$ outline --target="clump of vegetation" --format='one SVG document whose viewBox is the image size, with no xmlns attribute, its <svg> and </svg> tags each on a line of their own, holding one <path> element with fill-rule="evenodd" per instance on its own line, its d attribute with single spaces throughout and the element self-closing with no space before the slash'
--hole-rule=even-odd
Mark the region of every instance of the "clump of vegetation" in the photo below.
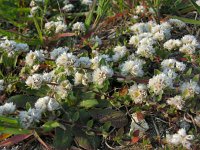
<svg viewBox="0 0 200 150">
<path fill-rule="evenodd" d="M 200 7 L 199 2 L 192 1 L 150 0 L 146 1 L 114 0 L 58 0 L 54 1 L 48 0 L 16 1 L 1 0 L 0 4 L 1 26 L 0 33 L 1 37 L 0 46 L 0 104 L 0 148 L 37 149 L 54 149 L 124 149 L 129 148 L 136 149 L 140 148 L 145 149 L 159 148 L 174 149 L 178 148 L 199 149 L 200 113 L 200 107 L 199 103 L 200 87 L 199 81 L 200 65 L 199 20 Z"/>
</svg>

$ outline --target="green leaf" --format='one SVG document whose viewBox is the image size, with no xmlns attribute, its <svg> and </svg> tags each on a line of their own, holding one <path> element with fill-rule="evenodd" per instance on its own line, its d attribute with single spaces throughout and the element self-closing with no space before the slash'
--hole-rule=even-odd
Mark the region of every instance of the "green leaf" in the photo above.
<svg viewBox="0 0 200 150">
<path fill-rule="evenodd" d="M 32 132 L 31 130 L 27 130 L 18 128 L 14 128 L 4 127 L 0 126 L 0 133 L 14 134 L 28 134 Z"/>
<path fill-rule="evenodd" d="M 199 82 L 199 74 L 198 74 L 194 76 L 192 80 L 196 82 Z"/>
<path fill-rule="evenodd" d="M 198 6 L 194 0 L 190 0 L 190 1 L 199 14 L 200 14 L 200 6 Z"/>
<path fill-rule="evenodd" d="M 190 76 L 192 72 L 192 68 L 188 69 L 188 70 L 185 75 L 187 77 L 189 77 Z"/>
<path fill-rule="evenodd" d="M 27 112 L 31 107 L 31 104 L 28 102 L 26 102 L 26 108 Z"/>
<path fill-rule="evenodd" d="M 79 112 L 78 111 L 74 113 L 72 117 L 72 119 L 74 122 L 78 120 L 79 118 Z"/>
<path fill-rule="evenodd" d="M 87 123 L 87 127 L 90 128 L 92 128 L 93 124 L 93 120 L 89 120 Z"/>
<path fill-rule="evenodd" d="M 162 73 L 160 70 L 156 69 L 154 69 L 154 75 L 157 75 Z"/>
<path fill-rule="evenodd" d="M 89 99 L 87 100 L 83 100 L 80 104 L 81 107 L 90 108 L 95 106 L 98 105 L 98 101 L 95 99 Z"/>
<path fill-rule="evenodd" d="M 33 17 L 34 22 L 36 29 L 38 33 L 39 38 L 41 43 L 43 43 L 43 37 L 41 29 L 36 19 L 36 18 Z"/>
<path fill-rule="evenodd" d="M 56 128 L 55 132 L 54 145 L 56 149 L 61 150 L 65 150 L 71 146 L 71 142 L 73 141 L 73 132 L 72 127 L 68 126 L 66 126 L 66 130 L 64 130 L 60 128 Z"/>
<path fill-rule="evenodd" d="M 38 97 L 34 96 L 20 95 L 16 95 L 11 97 L 6 101 L 8 102 L 12 102 L 19 108 L 25 108 L 26 106 L 27 101 L 31 106 L 34 106 L 35 102 L 37 101 Z"/>
<path fill-rule="evenodd" d="M 200 21 L 198 20 L 186 18 L 182 17 L 174 16 L 168 16 L 175 19 L 178 19 L 186 23 L 191 24 L 200 25 Z"/>
<path fill-rule="evenodd" d="M 101 123 L 111 122 L 111 124 L 113 127 L 120 128 L 125 126 L 126 124 L 127 126 L 128 120 L 126 116 L 122 111 L 118 111 L 110 109 L 92 109 L 94 110 L 90 110 L 90 113 L 93 118 L 97 120 Z"/>
<path fill-rule="evenodd" d="M 110 121 L 109 121 L 107 122 L 103 125 L 104 132 L 105 131 L 109 131 L 109 129 L 111 126 L 112 125 Z"/>
<path fill-rule="evenodd" d="M 87 16 L 86 17 L 85 21 L 85 25 L 87 29 L 89 28 L 93 19 L 93 14 L 95 10 L 96 2 L 95 0 L 92 5 L 92 7 L 89 12 Z"/>
<path fill-rule="evenodd" d="M 12 56 L 10 58 L 6 52 L 1 55 L 0 63 L 4 64 L 5 67 L 16 67 L 17 59 L 18 59 L 18 55 L 15 54 Z"/>
<path fill-rule="evenodd" d="M 2 116 L 0 116 L 0 122 L 6 123 L 14 125 L 19 125 L 19 123 L 17 119 L 15 118 L 8 117 Z"/>
<path fill-rule="evenodd" d="M 56 121 L 49 121 L 45 123 L 42 127 L 44 130 L 44 131 L 48 132 L 55 128 L 60 126 L 60 123 Z"/>
<path fill-rule="evenodd" d="M 84 149 L 89 150 L 96 150 L 100 143 L 99 138 L 98 136 L 91 135 L 87 135 L 84 131 L 80 130 L 77 128 L 73 129 L 75 130 L 75 138 L 74 140 L 78 146 Z"/>
</svg>

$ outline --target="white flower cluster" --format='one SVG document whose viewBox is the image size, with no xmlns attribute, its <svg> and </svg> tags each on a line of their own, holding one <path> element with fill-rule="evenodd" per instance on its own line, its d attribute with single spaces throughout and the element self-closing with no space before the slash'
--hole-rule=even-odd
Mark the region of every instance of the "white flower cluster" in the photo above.
<svg viewBox="0 0 200 150">
<path fill-rule="evenodd" d="M 163 46 L 164 46 L 164 48 L 170 51 L 172 50 L 176 50 L 178 47 L 179 49 L 182 44 L 181 40 L 177 39 L 169 39 L 171 40 L 166 41 Z"/>
<path fill-rule="evenodd" d="M 43 80 L 43 76 L 39 74 L 33 74 L 33 75 L 28 77 L 26 81 L 26 84 L 30 87 L 34 89 L 38 89 L 42 86 Z"/>
<path fill-rule="evenodd" d="M 58 33 L 65 32 L 67 30 L 67 26 L 63 21 L 59 21 L 53 22 L 55 21 L 52 21 L 45 23 L 45 29 L 48 31 L 52 31 L 56 33 Z"/>
<path fill-rule="evenodd" d="M 166 74 L 162 73 L 154 76 L 152 76 L 154 77 L 150 79 L 148 85 L 148 86 L 153 93 L 157 95 L 162 94 L 164 89 L 168 88 L 172 88 L 173 87 L 173 83 L 171 78 L 169 78 Z"/>
<path fill-rule="evenodd" d="M 191 149 L 192 143 L 191 145 L 191 140 L 195 139 L 194 138 L 194 135 L 188 135 L 187 136 L 186 131 L 184 128 L 180 128 L 182 129 L 179 129 L 177 133 L 172 135 L 168 134 L 166 135 L 166 139 L 168 143 L 178 146 L 178 145 L 182 144 L 185 148 L 190 149 Z"/>
<path fill-rule="evenodd" d="M 186 99 L 193 97 L 194 97 L 195 94 L 199 94 L 200 92 L 200 87 L 197 82 L 191 80 L 188 82 L 184 82 L 180 87 L 181 93 L 182 91 L 182 96 Z"/>
<path fill-rule="evenodd" d="M 75 61 L 76 63 L 77 57 L 71 53 L 67 53 L 65 52 L 61 54 L 56 60 L 56 62 L 57 66 L 68 67 L 72 65 L 74 65 Z"/>
<path fill-rule="evenodd" d="M 109 56 L 104 54 L 103 55 L 96 53 L 98 54 L 91 59 L 92 64 L 91 67 L 93 69 L 97 69 L 100 65 L 100 63 L 102 60 L 106 60 L 104 61 L 108 62 L 112 60 Z"/>
<path fill-rule="evenodd" d="M 15 105 L 11 102 L 9 103 L 5 103 L 4 105 L 0 106 L 0 115 L 6 115 L 14 113 L 16 109 L 16 105 Z"/>
<path fill-rule="evenodd" d="M 146 63 L 142 60 L 140 59 L 135 58 L 137 59 L 132 60 L 128 60 L 124 62 L 121 66 L 121 73 L 122 75 L 126 75 L 130 74 L 135 77 L 142 77 L 144 73 L 143 69 L 142 71 L 143 65 Z"/>
<path fill-rule="evenodd" d="M 164 22 L 160 24 L 156 24 L 155 22 L 150 21 L 146 23 L 135 23 L 132 27 L 131 25 L 130 30 L 134 32 L 135 35 L 132 36 L 129 41 L 129 44 L 132 45 L 137 48 L 136 54 L 145 58 L 148 58 L 153 59 L 155 54 L 155 50 L 154 45 L 156 45 L 156 43 L 165 41 L 171 37 L 171 33 L 172 27 L 168 22 Z M 168 48 L 169 43 L 169 41 L 164 47 Z M 170 49 L 174 48 L 177 45 L 175 44 L 174 44 L 175 46 L 169 48 Z"/>
<path fill-rule="evenodd" d="M 196 48 L 200 45 L 199 44 L 196 38 L 197 37 L 195 37 L 192 35 L 185 35 L 181 40 L 183 44 L 182 47 L 180 47 L 179 51 L 186 54 L 191 55 L 195 53 L 196 52 Z"/>
<path fill-rule="evenodd" d="M 169 19 L 168 21 L 171 25 L 179 28 L 180 29 L 184 28 L 185 26 L 186 28 L 186 24 L 182 21 L 177 19 Z"/>
<path fill-rule="evenodd" d="M 77 59 L 75 65 L 76 67 L 89 68 L 90 68 L 91 64 L 92 64 L 89 57 L 81 57 Z"/>
<path fill-rule="evenodd" d="M 74 9 L 74 5 L 68 2 L 64 1 L 63 4 L 64 2 L 64 7 L 62 9 L 63 11 L 68 12 L 72 11 Z"/>
<path fill-rule="evenodd" d="M 136 5 L 135 13 L 137 14 L 141 14 L 145 12 L 146 10 L 146 8 L 142 5 L 138 5 L 137 7 Z"/>
<path fill-rule="evenodd" d="M 63 80 L 65 81 L 60 82 L 58 86 L 54 86 L 53 85 L 52 90 L 53 88 L 56 93 L 57 97 L 61 98 L 62 99 L 66 98 L 68 95 L 70 90 L 71 92 L 72 88 L 72 84 L 67 80 Z"/>
<path fill-rule="evenodd" d="M 75 73 L 74 82 L 75 85 L 80 85 L 81 84 L 87 86 L 89 82 L 93 81 L 92 80 L 92 75 L 89 73 L 83 73 L 85 74 L 77 72 Z"/>
<path fill-rule="evenodd" d="M 34 122 L 39 122 L 40 118 L 41 120 L 42 113 L 48 110 L 49 111 L 53 111 L 59 109 L 60 107 L 59 103 L 54 99 L 48 96 L 44 96 L 46 97 L 40 98 L 38 99 L 35 104 L 35 108 L 31 108 L 27 111 L 20 111 L 19 114 L 19 119 L 21 124 L 23 128 L 28 128 L 34 124 Z"/>
<path fill-rule="evenodd" d="M 145 84 L 135 84 L 133 85 L 129 88 L 128 93 L 131 98 L 136 104 L 140 104 L 146 100 L 147 96 L 147 88 Z"/>
<path fill-rule="evenodd" d="M 83 22 L 75 22 L 77 23 L 73 24 L 72 29 L 72 31 L 85 32 L 86 30 L 85 26 Z"/>
<path fill-rule="evenodd" d="M 114 55 L 112 56 L 112 60 L 115 62 L 120 61 L 118 60 L 125 56 L 127 52 L 127 48 L 124 46 L 117 46 L 112 50 L 114 51 Z"/>
<path fill-rule="evenodd" d="M 54 50 L 50 52 L 50 57 L 51 59 L 55 59 L 59 56 L 65 52 L 67 53 L 69 50 L 69 48 L 67 47 L 58 47 L 60 48 L 55 48 Z"/>
<path fill-rule="evenodd" d="M 197 0 L 196 3 L 199 7 L 200 5 L 200 0 Z"/>
<path fill-rule="evenodd" d="M 197 37 L 195 37 L 192 35 L 187 35 L 183 36 L 181 40 L 177 39 L 171 39 L 165 42 L 163 46 L 164 46 L 164 48 L 170 51 L 173 50 L 179 49 L 180 52 L 183 53 L 190 55 L 194 54 L 196 52 L 196 48 L 200 45 L 199 44 L 196 38 Z"/>
<path fill-rule="evenodd" d="M 44 96 L 46 97 L 40 98 L 38 99 L 35 104 L 35 108 L 42 111 L 43 112 L 47 110 L 49 111 L 53 111 L 58 109 L 59 107 L 59 103 L 54 99 L 48 96 Z"/>
<path fill-rule="evenodd" d="M 0 44 L 0 49 L 2 49 L 6 51 L 10 55 L 14 54 L 16 52 L 28 52 L 29 50 L 29 46 L 26 44 L 22 43 L 18 43 L 12 40 L 4 39 L 6 40 L 1 41 Z"/>
<path fill-rule="evenodd" d="M 155 14 L 155 12 L 153 8 L 151 7 L 146 7 L 142 5 L 137 5 L 135 9 L 135 13 L 134 18 L 136 18 L 136 19 L 140 16 L 146 14 L 150 15 L 151 14 Z"/>
<path fill-rule="evenodd" d="M 94 70 L 93 75 L 93 81 L 95 84 L 102 85 L 104 81 L 110 77 L 114 76 L 113 75 L 113 70 L 107 66 L 101 66 L 101 67 Z"/>
<path fill-rule="evenodd" d="M 35 6 L 31 8 L 30 13 L 33 17 L 39 10 L 41 8 L 39 6 Z"/>
<path fill-rule="evenodd" d="M 93 1 L 94 0 L 82 0 L 82 4 L 87 5 L 92 5 Z"/>
<path fill-rule="evenodd" d="M 33 66 L 35 62 L 36 64 L 37 60 L 39 62 L 41 62 L 45 60 L 44 56 L 45 58 L 43 50 L 34 50 L 36 51 L 31 51 L 28 53 L 27 54 L 25 59 L 25 63 L 29 66 Z"/>
<path fill-rule="evenodd" d="M 182 72 L 186 69 L 186 65 L 185 64 L 174 59 L 166 59 L 162 61 L 161 64 L 163 70 L 167 70 L 166 69 L 168 70 L 171 69 L 175 71 L 182 71 Z"/>
<path fill-rule="evenodd" d="M 102 40 L 97 36 L 91 38 L 91 43 L 94 44 L 98 44 L 98 46 L 102 45 Z"/>
<path fill-rule="evenodd" d="M 183 96 L 176 95 L 178 96 L 173 97 L 168 99 L 167 102 L 168 104 L 176 107 L 177 109 L 182 110 L 182 109 L 184 106 L 185 102 L 182 97 Z"/>
<path fill-rule="evenodd" d="M 4 80 L 1 79 L 0 82 L 0 92 L 4 90 Z"/>
</svg>

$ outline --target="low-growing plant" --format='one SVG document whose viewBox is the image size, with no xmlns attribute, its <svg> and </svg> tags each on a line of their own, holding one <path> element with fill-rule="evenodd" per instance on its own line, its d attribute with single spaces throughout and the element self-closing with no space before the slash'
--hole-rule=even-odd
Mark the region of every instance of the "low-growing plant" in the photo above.
<svg viewBox="0 0 200 150">
<path fill-rule="evenodd" d="M 6 36 L 1 38 L 0 45 L 0 100 L 1 104 L 0 109 L 0 147 L 10 146 L 26 140 L 32 144 L 35 138 L 46 149 L 55 149 L 59 150 L 76 147 L 87 149 L 124 149 L 131 145 L 136 146 L 139 142 L 147 149 L 162 147 L 170 148 L 175 147 L 190 149 L 198 145 L 199 140 L 200 114 L 199 96 L 200 92 L 199 78 L 200 66 L 199 52 L 200 46 L 198 38 L 191 34 L 185 29 L 189 27 L 185 22 L 177 19 L 162 18 L 162 8 L 169 8 L 173 10 L 172 15 L 180 9 L 175 10 L 174 6 L 178 7 L 181 1 L 177 1 L 174 5 L 170 7 L 170 1 L 163 1 L 159 0 L 140 3 L 141 2 L 98 0 L 100 1 L 84 0 L 74 2 L 70 0 L 61 1 L 33 0 L 30 4 L 30 15 L 31 25 L 24 23 L 30 33 L 22 29 L 17 23 L 16 11 L 13 17 L 9 12 L 4 23 L 8 22 L 10 27 L 3 24 L 1 35 Z M 95 31 L 100 30 L 102 21 L 113 9 L 109 7 L 115 4 L 119 6 L 119 13 L 127 12 L 127 21 L 111 36 L 106 34 L 106 39 L 111 41 L 111 45 L 105 45 L 103 38 L 95 34 Z M 19 30 L 13 34 L 25 33 L 29 35 L 20 37 L 12 34 L 8 37 L 9 28 L 16 26 Z M 191 7 L 198 9 L 197 4 L 190 0 Z M 26 39 L 40 41 L 31 45 Z M 138 4 L 129 8 L 127 4 Z M 20 6 L 27 7 L 23 1 Z M 14 6 L 17 7 L 17 2 L 13 1 Z M 2 14 L 8 11 L 2 10 Z"/>
</svg>

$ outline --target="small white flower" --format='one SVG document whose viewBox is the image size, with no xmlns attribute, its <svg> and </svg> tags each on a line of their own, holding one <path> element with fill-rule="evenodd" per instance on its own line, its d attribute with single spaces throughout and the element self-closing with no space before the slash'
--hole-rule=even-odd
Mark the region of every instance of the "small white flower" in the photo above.
<svg viewBox="0 0 200 150">
<path fill-rule="evenodd" d="M 55 59 L 59 56 L 65 52 L 67 53 L 69 50 L 69 48 L 67 47 L 61 47 L 54 49 L 51 53 L 50 51 L 50 55 L 51 59 Z"/>
<path fill-rule="evenodd" d="M 129 93 L 128 93 L 133 101 L 137 104 L 139 104 L 146 100 L 147 96 L 147 90 L 146 92 L 147 88 L 146 85 L 142 84 L 138 84 L 138 85 L 137 84 L 133 85 L 129 88 L 128 92 L 129 90 Z"/>
<path fill-rule="evenodd" d="M 72 84 L 67 80 L 65 80 L 61 82 L 60 85 L 57 86 L 52 89 L 56 92 L 56 93 L 59 98 L 63 99 L 67 97 L 69 93 L 72 89 Z"/>
<path fill-rule="evenodd" d="M 112 56 L 113 61 L 116 62 L 120 59 L 125 56 L 127 52 L 127 48 L 124 46 L 116 46 L 113 50 L 115 54 Z"/>
<path fill-rule="evenodd" d="M 67 30 L 67 25 L 62 21 L 57 21 L 59 22 L 55 22 L 55 29 L 56 27 L 55 33 L 59 33 L 63 32 Z"/>
<path fill-rule="evenodd" d="M 197 82 L 191 80 L 188 82 L 184 82 L 180 87 L 181 93 L 182 91 L 182 96 L 187 99 L 188 98 L 194 97 L 195 94 L 199 94 L 200 92 L 200 87 Z"/>
<path fill-rule="evenodd" d="M 135 13 L 137 14 L 141 14 L 145 12 L 146 10 L 144 6 L 140 5 L 139 4 L 136 8 Z"/>
<path fill-rule="evenodd" d="M 89 68 L 90 68 L 91 64 L 92 64 L 89 57 L 81 57 L 78 59 L 77 60 L 75 64 L 76 67 Z"/>
<path fill-rule="evenodd" d="M 54 21 L 50 21 L 50 22 L 45 23 L 45 29 L 47 30 L 51 30 L 55 28 L 55 22 Z"/>
<path fill-rule="evenodd" d="M 113 70 L 110 68 L 106 66 L 101 66 L 101 67 L 94 70 L 93 75 L 93 82 L 99 85 L 102 85 L 104 81 L 110 77 L 114 76 L 113 75 Z"/>
<path fill-rule="evenodd" d="M 33 52 L 31 51 L 28 53 L 27 54 L 25 60 L 26 64 L 30 66 L 35 65 L 33 64 L 37 61 L 40 61 L 41 62 L 45 60 L 44 55 L 42 50 L 37 50 Z"/>
<path fill-rule="evenodd" d="M 167 41 L 166 41 L 163 46 L 164 46 L 165 49 L 170 50 L 168 51 L 174 50 L 180 47 L 182 44 L 181 40 L 176 39 L 178 40 L 171 39 Z"/>
<path fill-rule="evenodd" d="M 199 44 L 195 36 L 191 35 L 186 35 L 184 36 L 183 36 L 181 40 L 183 44 L 187 44 L 197 47 Z"/>
<path fill-rule="evenodd" d="M 145 33 L 146 32 L 150 32 L 150 28 L 149 24 L 145 23 L 135 23 L 134 25 L 130 27 L 130 30 L 137 34 Z"/>
<path fill-rule="evenodd" d="M 60 105 L 55 99 L 51 98 L 50 99 L 47 105 L 47 107 L 48 111 L 52 111 L 56 110 L 60 108 Z"/>
<path fill-rule="evenodd" d="M 1 48 L 9 53 L 10 53 L 11 56 L 14 52 L 25 52 L 29 51 L 29 46 L 27 44 L 21 43 L 16 43 L 15 41 L 6 39 L 3 39 L 2 43 L 1 41 L 0 44 L 0 48 Z"/>
<path fill-rule="evenodd" d="M 43 81 L 49 83 L 52 81 L 53 73 L 54 72 L 50 72 L 48 73 L 43 73 Z"/>
<path fill-rule="evenodd" d="M 162 61 L 161 64 L 161 65 L 164 70 L 167 69 L 173 69 L 179 71 L 184 71 L 186 67 L 186 65 L 184 63 L 177 61 L 174 59 L 166 59 Z"/>
<path fill-rule="evenodd" d="M 107 62 L 111 61 L 111 59 L 108 55 L 102 54 L 104 55 L 98 55 L 93 58 L 90 60 L 92 64 L 91 67 L 93 69 L 97 69 L 99 67 L 101 59 L 102 60 L 103 59 Z"/>
<path fill-rule="evenodd" d="M 102 40 L 97 36 L 96 36 L 92 38 L 91 41 L 93 44 L 96 44 L 97 42 L 98 46 L 102 45 Z"/>
<path fill-rule="evenodd" d="M 200 0 L 197 0 L 196 3 L 199 7 L 200 5 Z"/>
<path fill-rule="evenodd" d="M 30 127 L 33 123 L 33 117 L 30 115 L 29 114 L 27 111 L 20 111 L 19 114 L 19 118 L 21 126 L 26 129 Z"/>
<path fill-rule="evenodd" d="M 180 29 L 186 27 L 186 25 L 183 21 L 176 19 L 169 19 L 168 21 L 171 25 L 179 28 Z"/>
<path fill-rule="evenodd" d="M 56 60 L 56 64 L 59 66 L 68 67 L 74 64 L 77 58 L 76 57 L 76 56 L 71 53 L 67 53 L 65 52 L 61 54 Z"/>
<path fill-rule="evenodd" d="M 135 77 L 142 77 L 144 73 L 144 71 L 142 69 L 143 65 L 145 62 L 139 59 L 134 59 L 136 60 L 132 60 L 124 61 L 126 62 L 121 65 L 121 69 L 122 75 L 126 75 L 130 74 L 134 76 Z"/>
<path fill-rule="evenodd" d="M 129 43 L 130 45 L 134 45 L 136 48 L 139 44 L 139 42 L 140 40 L 138 35 L 134 35 L 130 38 Z"/>
<path fill-rule="evenodd" d="M 165 69 L 164 68 L 163 73 L 166 74 L 169 78 L 174 79 L 176 78 L 178 74 L 173 70 L 171 69 Z"/>
<path fill-rule="evenodd" d="M 32 7 L 30 11 L 31 15 L 35 15 L 38 11 L 40 9 L 39 6 L 34 6 L 36 7 Z"/>
<path fill-rule="evenodd" d="M 155 52 L 155 48 L 154 50 L 153 46 L 147 45 L 140 45 L 137 50 L 136 53 L 137 54 L 140 56 L 147 58 L 153 58 Z"/>
<path fill-rule="evenodd" d="M 4 90 L 4 80 L 0 80 L 0 92 Z"/>
<path fill-rule="evenodd" d="M 176 97 L 169 98 L 167 101 L 168 104 L 171 105 L 175 106 L 177 109 L 182 110 L 183 107 L 185 103 L 183 100 L 184 99 L 180 96 L 174 96 Z"/>
<path fill-rule="evenodd" d="M 33 75 L 28 77 L 26 81 L 26 84 L 30 87 L 34 89 L 39 89 L 41 87 L 43 80 L 43 76 L 39 74 L 35 74 Z"/>
<path fill-rule="evenodd" d="M 164 89 L 169 88 L 173 86 L 172 79 L 167 76 L 166 74 L 162 73 L 154 76 L 152 76 L 154 77 L 150 79 L 148 84 L 148 88 L 149 88 L 157 95 L 162 94 L 164 90 Z"/>
<path fill-rule="evenodd" d="M 90 81 L 91 83 L 91 75 L 88 73 L 83 74 L 78 72 L 75 73 L 74 83 L 75 85 L 79 85 L 82 84 L 86 86 L 87 86 Z"/>
<path fill-rule="evenodd" d="M 14 103 L 12 102 L 8 103 L 3 104 L 5 105 L 0 106 L 0 115 L 5 115 L 14 113 L 14 112 L 16 109 L 16 105 L 12 104 Z"/>
<path fill-rule="evenodd" d="M 186 131 L 183 127 L 182 129 L 180 129 L 179 128 L 178 133 L 171 135 L 167 134 L 166 139 L 168 143 L 178 146 L 178 145 L 182 144 L 185 148 L 190 149 L 191 149 L 192 144 L 191 144 L 190 140 L 193 140 L 194 138 L 194 136 L 192 135 L 188 135 L 187 136 Z"/>
<path fill-rule="evenodd" d="M 69 4 L 65 5 L 62 9 L 64 10 L 62 11 L 69 12 L 73 10 L 74 6 L 73 4 Z"/>
<path fill-rule="evenodd" d="M 92 5 L 93 1 L 91 0 L 82 0 L 82 4 L 87 5 Z"/>
<path fill-rule="evenodd" d="M 180 47 L 179 51 L 186 54 L 191 55 L 195 53 L 196 51 L 196 50 L 195 46 L 194 46 L 190 44 L 185 44 L 181 47 Z"/>
<path fill-rule="evenodd" d="M 47 105 L 50 99 L 50 97 L 48 96 L 44 96 L 46 97 L 40 98 L 38 99 L 35 104 L 35 108 L 42 111 L 42 112 L 46 110 L 47 109 Z"/>
<path fill-rule="evenodd" d="M 27 111 L 20 111 L 19 114 L 19 118 L 21 126 L 26 129 L 33 125 L 34 122 L 39 122 L 39 121 L 41 118 L 41 112 L 42 114 L 41 110 L 37 109 L 30 109 Z"/>
<path fill-rule="evenodd" d="M 77 23 L 73 24 L 72 31 L 76 31 L 85 32 L 86 30 L 85 26 L 83 22 L 75 22 Z"/>
</svg>

